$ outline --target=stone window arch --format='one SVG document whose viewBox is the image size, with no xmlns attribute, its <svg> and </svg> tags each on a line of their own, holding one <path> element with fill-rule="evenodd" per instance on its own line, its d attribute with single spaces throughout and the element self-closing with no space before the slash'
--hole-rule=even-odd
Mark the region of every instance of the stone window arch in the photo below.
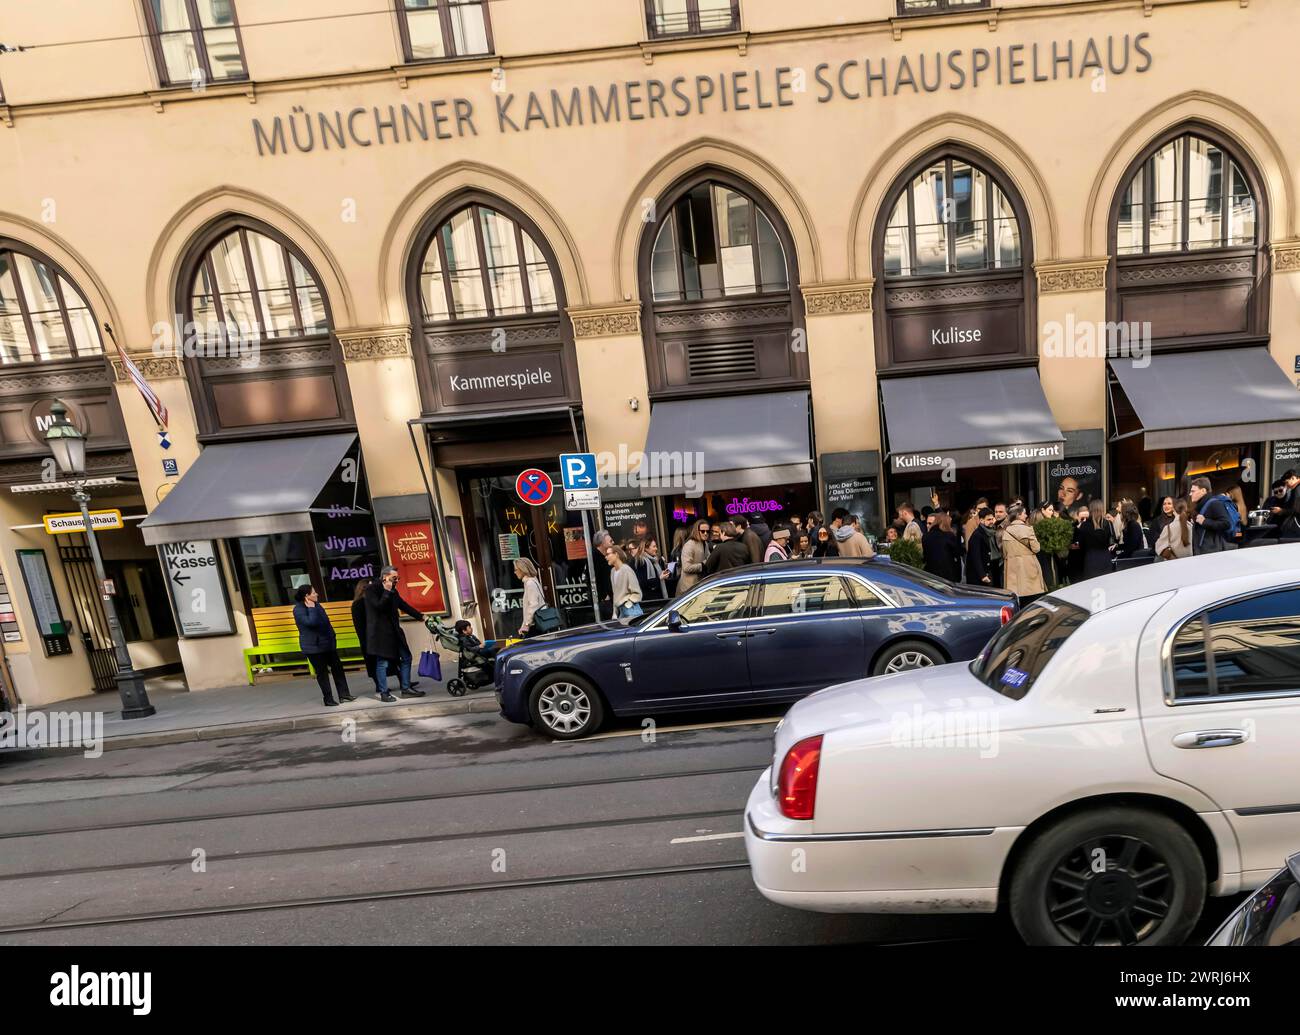
<svg viewBox="0 0 1300 1035">
<path fill-rule="evenodd" d="M 706 167 L 678 181 L 654 203 L 655 218 L 643 230 L 639 258 L 640 294 L 648 311 L 645 332 L 651 395 L 709 394 L 722 384 L 768 388 L 808 381 L 806 349 L 794 347 L 805 322 L 793 239 L 778 210 L 756 187 L 724 170 Z"/>
</svg>

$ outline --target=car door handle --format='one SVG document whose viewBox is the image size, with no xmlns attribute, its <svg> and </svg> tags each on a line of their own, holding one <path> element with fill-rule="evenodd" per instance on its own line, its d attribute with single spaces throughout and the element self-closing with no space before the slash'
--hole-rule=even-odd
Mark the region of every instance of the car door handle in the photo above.
<svg viewBox="0 0 1300 1035">
<path fill-rule="evenodd" d="M 747 636 L 768 635 L 775 634 L 778 630 L 773 627 L 762 627 L 764 628 L 752 629 L 747 632 Z"/>
<path fill-rule="evenodd" d="M 743 632 L 723 632 L 715 633 L 716 638 L 723 640 L 735 637 L 739 641 L 744 639 L 748 634 L 742 631 Z"/>
<path fill-rule="evenodd" d="M 1176 747 L 1192 749 L 1207 748 L 1237 745 L 1246 742 L 1248 735 L 1246 731 L 1235 729 L 1219 729 L 1213 730 L 1187 732 L 1176 735 L 1173 739 L 1173 743 Z"/>
</svg>

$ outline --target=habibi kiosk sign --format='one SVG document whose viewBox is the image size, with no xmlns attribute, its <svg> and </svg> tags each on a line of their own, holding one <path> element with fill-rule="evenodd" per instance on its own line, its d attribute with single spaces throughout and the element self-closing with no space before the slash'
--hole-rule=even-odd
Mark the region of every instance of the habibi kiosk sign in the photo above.
<svg viewBox="0 0 1300 1035">
<path fill-rule="evenodd" d="M 446 609 L 437 552 L 432 527 L 429 522 L 406 522 L 383 525 L 383 533 L 390 563 L 398 570 L 398 591 L 403 599 L 424 613 L 445 613 Z"/>
</svg>

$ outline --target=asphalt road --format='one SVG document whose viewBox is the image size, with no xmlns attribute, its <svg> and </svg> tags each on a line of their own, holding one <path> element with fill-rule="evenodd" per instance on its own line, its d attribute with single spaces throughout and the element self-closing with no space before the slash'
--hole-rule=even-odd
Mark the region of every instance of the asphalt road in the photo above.
<svg viewBox="0 0 1300 1035">
<path fill-rule="evenodd" d="M 659 731 L 650 744 L 633 725 L 585 742 L 556 744 L 488 715 L 473 715 L 356 727 L 354 740 L 337 731 L 298 732 L 107 752 L 97 760 L 74 756 L 0 759 L 0 944 L 899 944 L 936 941 L 1010 942 L 1015 936 L 1003 918 L 987 916 L 851 916 L 804 913 L 773 905 L 752 889 L 739 832 L 747 792 L 769 760 L 772 722 Z M 1210 930 L 1227 909 L 1219 903 L 1203 926 Z"/>
</svg>

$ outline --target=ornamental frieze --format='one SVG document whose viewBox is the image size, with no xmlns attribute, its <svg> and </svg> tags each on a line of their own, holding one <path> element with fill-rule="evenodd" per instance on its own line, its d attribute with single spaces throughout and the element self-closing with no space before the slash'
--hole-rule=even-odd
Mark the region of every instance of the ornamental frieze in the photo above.
<svg viewBox="0 0 1300 1035">
<path fill-rule="evenodd" d="M 396 329 L 371 329 L 359 332 L 348 332 L 336 333 L 346 362 L 355 362 L 398 358 L 411 355 L 410 332 L 405 327 Z"/>
<path fill-rule="evenodd" d="M 809 285 L 802 288 L 806 313 L 810 316 L 871 312 L 872 308 L 872 294 L 874 281 L 866 281 L 829 283 Z"/>
<path fill-rule="evenodd" d="M 1104 290 L 1106 285 L 1106 273 L 1109 259 L 1068 262 L 1035 265 L 1039 294 L 1061 293 Z"/>
</svg>

